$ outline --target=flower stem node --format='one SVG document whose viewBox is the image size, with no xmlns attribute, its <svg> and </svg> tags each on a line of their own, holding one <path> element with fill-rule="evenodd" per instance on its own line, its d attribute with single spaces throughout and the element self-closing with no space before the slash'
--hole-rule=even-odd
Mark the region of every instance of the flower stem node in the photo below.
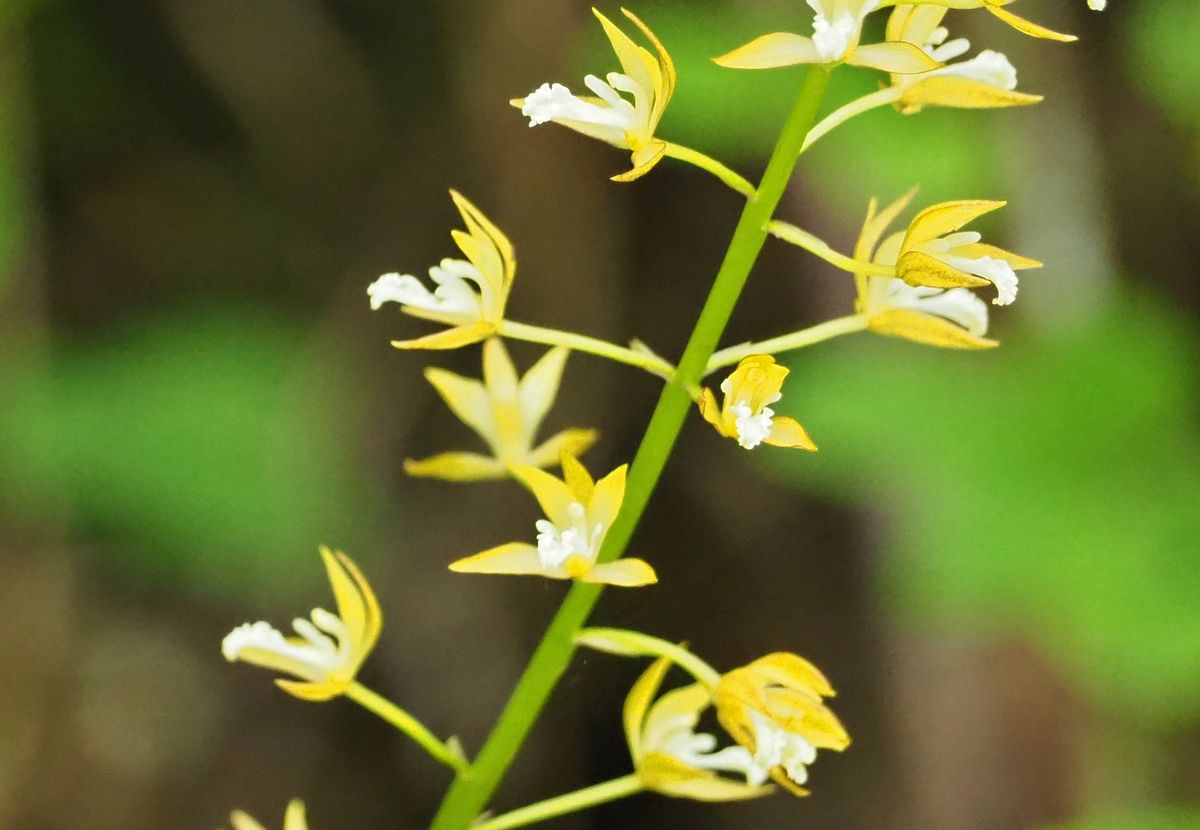
<svg viewBox="0 0 1200 830">
<path fill-rule="evenodd" d="M 246 623 L 233 630 L 222 642 L 222 653 L 229 662 L 239 661 L 288 674 L 299 680 L 276 679 L 276 685 L 297 698 L 310 701 L 326 701 L 346 693 L 354 683 L 357 672 L 376 644 L 382 629 L 382 614 L 373 590 L 356 565 L 344 553 L 323 547 L 320 551 L 333 591 L 338 610 L 336 615 L 319 608 L 312 611 L 311 620 L 299 618 L 292 622 L 298 636 L 286 637 L 267 622 Z"/>
<path fill-rule="evenodd" d="M 723 436 L 735 439 L 744 449 L 753 449 L 763 443 L 775 446 L 813 451 L 817 448 L 804 428 L 794 419 L 776 415 L 770 405 L 776 403 L 782 398 L 781 389 L 789 370 L 777 364 L 772 356 L 758 354 L 744 358 L 731 375 L 722 382 L 720 388 L 724 396 L 723 402 L 719 405 L 713 392 L 707 388 L 702 389 L 698 402 L 702 416 Z"/>
<path fill-rule="evenodd" d="M 599 436 L 595 430 L 574 428 L 562 431 L 540 444 L 534 444 L 539 426 L 551 407 L 557 394 L 569 351 L 561 346 L 551 349 L 520 379 L 506 348 L 499 338 L 489 338 L 483 347 L 483 381 L 468 379 L 438 368 L 428 368 L 424 375 L 455 415 L 485 440 L 491 450 L 491 456 L 468 452 L 447 452 L 422 460 L 405 460 L 404 468 L 408 475 L 463 482 L 506 478 L 518 466 L 548 467 L 557 463 L 564 452 L 576 457 L 588 449 Z"/>
<path fill-rule="evenodd" d="M 504 317 L 507 300 L 515 277 L 516 263 L 514 249 L 507 237 L 476 207 L 461 194 L 452 190 L 451 196 L 468 230 L 453 230 L 452 237 L 467 260 L 446 259 L 428 271 L 436 289 L 430 291 L 416 276 L 391 273 L 382 276 L 367 288 L 372 309 L 377 310 L 390 301 L 400 304 L 402 312 L 414 317 L 448 325 L 449 329 L 413 340 L 393 341 L 392 345 L 401 349 L 453 349 L 482 341 L 495 334 Z"/>
<path fill-rule="evenodd" d="M 297 799 L 290 802 L 285 814 L 283 830 L 308 830 L 305 807 L 302 801 Z M 231 822 L 232 830 L 265 830 L 261 824 L 244 812 L 238 810 L 231 813 Z"/>
<path fill-rule="evenodd" d="M 536 467 L 526 465 L 516 468 L 517 477 L 533 492 L 547 518 L 536 523 L 537 544 L 512 542 L 457 561 L 448 566 L 454 572 L 523 575 L 536 575 L 554 579 L 577 579 L 584 582 L 630 587 L 638 587 L 655 583 L 657 577 L 652 567 L 641 559 L 625 558 L 605 563 L 596 563 L 605 536 L 618 515 L 625 492 L 627 465 L 623 465 L 598 481 L 594 480 L 575 456 L 565 452 L 561 459 L 564 476 L 562 480 Z"/>
</svg>

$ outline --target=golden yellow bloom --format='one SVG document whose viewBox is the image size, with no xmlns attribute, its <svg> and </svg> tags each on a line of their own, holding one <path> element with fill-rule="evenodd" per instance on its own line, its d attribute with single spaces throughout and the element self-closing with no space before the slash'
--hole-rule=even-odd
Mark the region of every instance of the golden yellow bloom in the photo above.
<svg viewBox="0 0 1200 830">
<path fill-rule="evenodd" d="M 1041 267 L 1041 263 L 981 242 L 982 236 L 976 232 L 960 232 L 961 227 L 1007 204 L 1001 201 L 967 200 L 939 204 L 926 209 L 915 217 L 900 241 L 896 257 L 896 276 L 911 286 L 923 286 L 935 288 L 977 287 L 993 284 L 997 290 L 996 305 L 1008 305 L 1016 299 L 1018 287 L 1016 271 Z M 885 242 L 880 255 L 891 255 L 890 246 Z"/>
<path fill-rule="evenodd" d="M 535 495 L 547 518 L 536 523 L 537 544 L 509 543 L 457 561 L 449 566 L 452 571 L 466 573 L 537 575 L 554 579 L 578 579 L 585 582 L 637 587 L 657 582 L 657 577 L 650 565 L 640 559 L 626 558 L 602 564 L 596 563 L 604 538 L 618 514 L 624 497 L 627 465 L 623 465 L 596 483 L 580 462 L 570 454 L 564 454 L 561 461 L 564 473 L 564 481 L 533 466 L 519 466 L 516 473 Z"/>
<path fill-rule="evenodd" d="M 789 653 L 774 653 L 723 675 L 718 682 L 713 695 L 720 723 L 750 755 L 747 778 L 749 785 L 763 784 L 769 777 L 798 797 L 809 794 L 802 786 L 807 780 L 807 766 L 814 762 L 819 749 L 842 751 L 850 744 L 850 738 L 837 718 L 822 700 L 835 694 L 829 682 L 817 668 L 804 659 Z"/>
<path fill-rule="evenodd" d="M 1004 54 L 986 49 L 970 60 L 950 63 L 970 51 L 970 42 L 964 38 L 949 39 L 948 30 L 941 24 L 948 10 L 944 7 L 901 4 L 895 7 L 888 21 L 886 38 L 890 42 L 906 42 L 916 45 L 944 67 L 917 74 L 892 74 L 892 83 L 897 95 L 897 105 L 904 113 L 915 113 L 925 106 L 968 108 L 998 108 L 1033 104 L 1042 100 L 1041 96 L 1016 92 L 1017 72 Z"/>
<path fill-rule="evenodd" d="M 913 43 L 895 41 L 860 46 L 863 22 L 868 15 L 882 6 L 880 0 L 807 0 L 815 14 L 812 37 L 782 32 L 765 35 L 715 60 L 721 66 L 739 69 L 764 69 L 801 64 L 829 64 L 844 63 L 900 74 L 927 72 L 939 68 L 941 64 Z"/>
<path fill-rule="evenodd" d="M 412 316 L 448 325 L 450 329 L 413 340 L 392 342 L 395 347 L 405 349 L 452 349 L 482 341 L 494 334 L 503 319 L 516 268 L 515 254 L 510 241 L 480 210 L 458 192 L 451 190 L 451 196 L 468 230 L 452 230 L 453 238 L 467 260 L 446 259 L 428 271 L 436 288 L 431 292 L 416 276 L 391 273 L 383 275 L 367 289 L 372 308 L 376 310 L 389 301 L 399 303 L 403 312 Z"/>
<path fill-rule="evenodd" d="M 723 403 L 719 405 L 713 392 L 707 388 L 702 390 L 698 403 L 702 416 L 723 436 L 735 439 L 743 448 L 752 449 L 763 443 L 775 446 L 815 451 L 817 447 L 802 426 L 794 419 L 776 415 L 770 406 L 781 399 L 781 387 L 790 370 L 775 363 L 774 358 L 768 355 L 752 355 L 742 360 L 732 374 L 723 381 L 720 388 L 724 395 Z"/>
<path fill-rule="evenodd" d="M 713 802 L 751 799 L 772 793 L 771 786 L 753 786 L 721 777 L 717 772 L 722 771 L 747 775 L 752 765 L 750 753 L 742 746 L 732 746 L 716 751 L 717 739 L 712 735 L 695 731 L 701 715 L 713 703 L 710 691 L 700 682 L 668 692 L 654 701 L 672 661 L 665 657 L 656 660 L 634 685 L 625 701 L 623 717 L 626 736 L 636 771 L 645 788 L 667 796 Z"/>
<path fill-rule="evenodd" d="M 644 176 L 661 160 L 667 149 L 667 143 L 656 137 L 655 133 L 675 88 L 676 72 L 672 59 L 661 42 L 649 28 L 630 11 L 622 9 L 622 13 L 643 33 L 655 49 L 655 54 L 638 45 L 598 10 L 592 9 L 603 28 L 622 67 L 621 73 L 609 73 L 604 81 L 593 75 L 586 76 L 584 83 L 595 96 L 576 96 L 563 84 L 544 84 L 525 98 L 512 101 L 530 120 L 530 126 L 553 122 L 631 152 L 633 170 L 613 177 L 613 181 L 628 182 Z M 632 97 L 632 102 L 621 93 Z"/>
<path fill-rule="evenodd" d="M 304 804 L 298 799 L 289 803 L 286 811 L 283 830 L 308 830 Z M 261 824 L 247 814 L 239 810 L 231 813 L 232 830 L 265 830 Z"/>
<path fill-rule="evenodd" d="M 492 450 L 491 456 L 468 452 L 447 452 L 422 460 L 406 460 L 404 467 L 409 475 L 465 482 L 507 477 L 519 465 L 546 467 L 556 464 L 564 452 L 577 457 L 597 439 L 596 431 L 588 429 L 567 429 L 534 447 L 534 442 L 539 426 L 555 399 L 569 351 L 561 346 L 550 350 L 520 379 L 501 339 L 492 338 L 485 342 L 483 353 L 483 383 L 436 368 L 427 369 L 425 375 L 455 415 L 484 439 Z"/>
<path fill-rule="evenodd" d="M 949 348 L 975 349 L 995 347 L 998 343 L 985 337 L 988 326 L 988 308 L 986 303 L 967 288 L 941 289 L 909 285 L 899 279 L 862 274 L 855 276 L 858 292 L 856 311 L 868 317 L 868 329 L 882 335 L 893 336 L 928 345 Z M 894 266 L 903 234 L 897 234 L 880 246 L 879 241 L 896 218 L 908 205 L 915 194 L 915 189 L 879 213 L 875 199 L 871 201 L 866 220 L 856 246 L 854 258 L 859 261 Z"/>
<path fill-rule="evenodd" d="M 357 672 L 377 642 L 382 628 L 382 614 L 373 590 L 357 566 L 344 553 L 323 547 L 320 551 L 333 591 L 338 611 L 336 615 L 319 608 L 312 611 L 311 620 L 299 618 L 292 622 L 298 636 L 286 637 L 267 622 L 246 623 L 233 630 L 222 642 L 222 652 L 229 662 L 240 661 L 294 676 L 300 680 L 275 679 L 278 686 L 298 698 L 311 701 L 326 701 L 344 693 L 354 683 Z"/>
</svg>

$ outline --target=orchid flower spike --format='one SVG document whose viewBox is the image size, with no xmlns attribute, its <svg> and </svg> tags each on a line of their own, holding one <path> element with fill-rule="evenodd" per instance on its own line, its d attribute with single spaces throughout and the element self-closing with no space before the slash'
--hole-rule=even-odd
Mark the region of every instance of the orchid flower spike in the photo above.
<svg viewBox="0 0 1200 830">
<path fill-rule="evenodd" d="M 1042 263 L 981 242 L 982 236 L 976 232 L 960 232 L 961 228 L 978 218 L 1004 206 L 1005 202 L 996 201 L 968 200 L 943 203 L 926 209 L 917 215 L 899 241 L 898 250 L 885 242 L 877 256 L 890 257 L 895 250 L 896 276 L 909 285 L 936 288 L 975 287 L 994 285 L 997 291 L 995 305 L 1009 305 L 1016 299 L 1018 287 L 1017 270 L 1040 268 Z"/>
<path fill-rule="evenodd" d="M 946 348 L 977 349 L 996 347 L 999 343 L 986 337 L 989 321 L 988 305 L 969 289 L 963 287 L 944 289 L 908 285 L 902 279 L 856 274 L 857 294 L 856 312 L 866 316 L 868 329 L 882 335 L 898 337 L 922 344 Z M 878 243 L 890 226 L 916 195 L 913 190 L 879 213 L 876 201 L 872 199 L 864 225 L 856 246 L 854 259 L 893 267 L 903 234 L 892 235 L 882 246 Z"/>
<path fill-rule="evenodd" d="M 801 64 L 816 64 L 829 65 L 841 63 L 876 69 L 895 74 L 922 73 L 938 69 L 942 64 L 916 45 L 901 40 L 860 46 L 863 23 L 867 16 L 881 7 L 881 0 L 806 0 L 815 13 L 812 37 L 783 32 L 765 35 L 714 60 L 721 66 L 738 69 L 766 69 Z"/>
<path fill-rule="evenodd" d="M 702 416 L 723 436 L 737 440 L 740 446 L 746 449 L 753 449 L 763 443 L 775 446 L 813 451 L 817 448 L 803 427 L 794 419 L 778 415 L 769 407 L 781 399 L 782 384 L 789 372 L 788 368 L 778 365 L 770 355 L 752 355 L 742 360 L 732 374 L 722 382 L 720 388 L 725 397 L 719 405 L 714 394 L 709 388 L 702 389 L 698 402 Z"/>
<path fill-rule="evenodd" d="M 941 24 L 948 10 L 941 6 L 901 4 L 894 8 L 887 25 L 887 41 L 892 42 L 908 42 L 919 47 L 934 60 L 944 65 L 940 68 L 918 74 L 893 74 L 891 81 L 898 96 L 897 105 L 904 114 L 916 113 L 926 106 L 936 106 L 973 109 L 1021 106 L 1041 102 L 1042 96 L 1017 92 L 1017 72 L 1004 54 L 991 50 L 985 50 L 969 60 L 951 62 L 967 53 L 971 47 L 970 41 L 964 38 L 950 39 L 948 30 Z"/>
<path fill-rule="evenodd" d="M 382 628 L 382 614 L 373 590 L 356 565 L 344 553 L 323 547 L 320 551 L 333 591 L 338 611 L 336 615 L 320 608 L 312 611 L 311 620 L 299 618 L 292 622 L 298 636 L 286 637 L 267 622 L 246 623 L 233 630 L 222 642 L 222 653 L 229 662 L 239 661 L 288 674 L 299 680 L 276 679 L 276 684 L 285 691 L 303 700 L 326 701 L 343 694 L 354 683 L 357 672 L 376 644 Z"/>
<path fill-rule="evenodd" d="M 654 54 L 636 43 L 598 10 L 593 9 L 605 32 L 622 67 L 621 73 L 609 73 L 604 80 L 594 75 L 585 76 L 584 83 L 595 96 L 576 96 L 565 85 L 546 83 L 525 98 L 511 101 L 530 121 L 530 127 L 553 122 L 632 153 L 633 170 L 612 177 L 614 181 L 627 182 L 644 176 L 661 160 L 667 149 L 667 143 L 656 137 L 656 130 L 676 86 L 676 72 L 672 59 L 652 30 L 630 11 L 622 9 L 622 13 L 641 31 L 655 49 Z"/>
<path fill-rule="evenodd" d="M 584 582 L 637 587 L 655 583 L 657 577 L 652 567 L 641 559 L 625 558 L 601 564 L 596 561 L 605 537 L 619 512 L 625 493 L 627 465 L 623 465 L 597 482 L 574 456 L 564 452 L 561 460 L 564 476 L 563 480 L 532 466 L 517 467 L 518 476 L 534 494 L 547 518 L 536 522 L 537 544 L 509 543 L 457 561 L 450 565 L 450 570 L 461 573 L 535 575 L 553 579 L 577 579 Z"/>
<path fill-rule="evenodd" d="M 557 464 L 563 452 L 577 457 L 594 443 L 598 435 L 595 430 L 574 428 L 562 431 L 538 445 L 534 443 L 539 426 L 555 400 L 569 351 L 561 346 L 550 350 L 520 379 L 501 339 L 492 338 L 485 342 L 483 353 L 483 381 L 468 379 L 438 368 L 428 368 L 424 375 L 455 415 L 485 440 L 492 452 L 491 456 L 468 452 L 447 452 L 422 460 L 405 460 L 404 468 L 408 475 L 463 482 L 505 478 L 518 466 L 548 467 Z"/>
<path fill-rule="evenodd" d="M 743 746 L 730 746 L 717 751 L 717 737 L 695 731 L 701 716 L 712 704 L 711 692 L 702 683 L 696 683 L 668 692 L 654 700 L 671 665 L 671 659 L 664 657 L 655 661 L 635 683 L 625 701 L 623 717 L 626 736 L 636 772 L 645 788 L 666 796 L 712 802 L 752 799 L 770 794 L 774 788 L 770 786 L 751 785 L 720 776 L 720 771 L 749 777 L 754 764 L 752 756 Z"/>
<path fill-rule="evenodd" d="M 445 259 L 428 271 L 436 289 L 430 291 L 416 276 L 386 273 L 368 287 L 372 310 L 378 310 L 384 303 L 397 302 L 405 314 L 451 326 L 447 330 L 409 341 L 393 341 L 392 346 L 403 349 L 452 349 L 482 341 L 495 334 L 504 316 L 505 308 L 515 275 L 516 263 L 513 247 L 507 237 L 476 207 L 461 194 L 452 190 L 451 196 L 468 230 L 454 230 L 451 235 L 467 260 Z"/>
<path fill-rule="evenodd" d="M 283 830 L 308 830 L 304 804 L 299 800 L 293 800 L 288 806 L 285 814 Z M 239 810 L 231 814 L 232 830 L 265 830 L 262 825 L 246 813 Z"/>
<path fill-rule="evenodd" d="M 762 785 L 769 778 L 797 796 L 809 795 L 803 787 L 808 777 L 807 767 L 815 761 L 819 748 L 842 752 L 850 743 L 850 738 L 833 712 L 824 704 L 823 699 L 834 696 L 834 691 L 822 673 L 808 661 L 789 653 L 774 653 L 722 675 L 713 693 L 719 722 L 752 757 L 746 774 L 749 785 Z"/>
</svg>

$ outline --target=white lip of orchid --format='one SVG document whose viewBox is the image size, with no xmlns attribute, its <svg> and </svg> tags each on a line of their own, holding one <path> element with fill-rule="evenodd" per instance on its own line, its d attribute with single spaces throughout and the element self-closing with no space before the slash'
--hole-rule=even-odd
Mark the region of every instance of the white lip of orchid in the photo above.
<svg viewBox="0 0 1200 830">
<path fill-rule="evenodd" d="M 745 400 L 738 401 L 728 408 L 735 419 L 735 426 L 739 445 L 746 449 L 754 449 L 769 437 L 772 429 L 774 412 L 768 405 L 778 402 L 782 397 L 781 393 L 776 393 L 765 401 L 758 412 L 754 412 Z M 720 384 L 721 392 L 728 397 L 731 393 L 732 385 L 729 377 Z"/>
<path fill-rule="evenodd" d="M 755 787 L 767 782 L 771 768 L 781 767 L 791 781 L 802 786 L 808 778 L 807 767 L 816 760 L 817 752 L 815 746 L 802 736 L 782 730 L 774 722 L 755 710 L 750 709 L 749 713 L 755 733 L 755 751 L 747 772 L 747 782 Z"/>
<path fill-rule="evenodd" d="M 993 284 L 997 290 L 998 295 L 992 302 L 996 305 L 1008 305 L 1015 301 L 1018 291 L 1018 276 L 1011 266 L 1003 260 L 987 256 L 979 257 L 968 257 L 954 254 L 959 248 L 981 242 L 982 236 L 978 232 L 967 231 L 950 234 L 917 247 L 950 266 L 987 280 Z"/>
<path fill-rule="evenodd" d="M 377 310 L 388 302 L 394 302 L 422 310 L 478 318 L 482 316 L 482 297 L 470 283 L 482 286 L 484 282 L 479 270 L 472 264 L 464 260 L 444 259 L 440 264 L 429 269 L 430 277 L 436 287 L 432 292 L 415 276 L 396 273 L 384 274 L 367 288 L 372 309 Z"/>
<path fill-rule="evenodd" d="M 616 73 L 610 73 L 607 83 L 594 75 L 585 76 L 584 83 L 606 106 L 578 98 L 565 85 L 545 83 L 526 98 L 521 113 L 530 119 L 530 127 L 560 119 L 581 122 L 614 129 L 625 132 L 636 132 L 639 120 L 636 106 L 620 96 L 619 89 L 629 92 L 638 100 L 648 95 L 630 77 Z"/>
<path fill-rule="evenodd" d="M 860 0 L 848 4 L 857 7 L 852 9 L 844 8 L 847 4 L 838 0 L 809 0 L 809 5 L 816 13 L 813 24 L 813 42 L 819 56 L 826 62 L 833 62 L 842 60 L 859 39 L 863 22 L 867 15 L 878 8 L 880 0 Z"/>
<path fill-rule="evenodd" d="M 590 563 L 595 561 L 606 528 L 599 523 L 589 528 L 587 521 L 586 508 L 580 502 L 573 502 L 566 508 L 572 524 L 565 528 L 559 528 L 547 519 L 539 520 L 534 524 L 538 532 L 537 547 L 540 562 L 544 569 L 553 570 L 562 567 L 571 557 L 578 556 Z"/>
<path fill-rule="evenodd" d="M 729 772 L 748 776 L 753 761 L 748 751 L 742 746 L 730 746 L 717 751 L 718 739 L 710 734 L 693 732 L 691 719 L 686 716 L 676 716 L 671 723 L 659 725 L 654 736 L 646 735 L 645 752 L 660 752 L 671 756 L 692 768 Z"/>
<path fill-rule="evenodd" d="M 335 615 L 322 609 L 314 609 L 311 621 L 301 618 L 293 620 L 293 626 L 304 642 L 289 641 L 283 634 L 265 621 L 242 624 L 229 633 L 222 642 L 222 653 L 229 662 L 243 660 L 287 672 L 311 682 L 322 682 L 332 674 L 345 670 L 351 661 L 349 635 L 342 620 Z"/>
<path fill-rule="evenodd" d="M 947 66 L 917 77 L 928 77 L 940 75 L 961 77 L 982 82 L 994 87 L 1011 91 L 1016 89 L 1018 81 L 1016 69 L 1004 54 L 991 50 L 984 50 L 972 59 Z"/>
<path fill-rule="evenodd" d="M 982 337 L 986 335 L 989 322 L 988 304 L 967 288 L 954 288 L 946 290 L 924 286 L 910 286 L 899 279 L 885 278 L 875 278 L 882 284 L 868 295 L 868 310 L 873 313 L 880 313 L 892 309 L 907 309 L 944 318 L 960 326 L 974 336 Z"/>
</svg>

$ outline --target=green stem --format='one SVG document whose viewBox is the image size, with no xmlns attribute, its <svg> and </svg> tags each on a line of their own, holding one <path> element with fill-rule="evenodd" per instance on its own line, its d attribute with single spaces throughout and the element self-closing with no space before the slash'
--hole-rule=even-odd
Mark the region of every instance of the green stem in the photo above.
<svg viewBox="0 0 1200 830">
<path fill-rule="evenodd" d="M 459 774 L 464 774 L 469 768 L 469 763 L 455 743 L 443 742 L 418 720 L 400 707 L 356 681 L 346 692 L 346 696 L 389 723 L 409 737 L 429 753 L 433 758 L 449 767 Z"/>
<path fill-rule="evenodd" d="M 836 267 L 853 274 L 864 274 L 881 277 L 896 277 L 896 267 L 861 261 L 840 253 L 816 236 L 793 225 L 780 221 L 773 221 L 768 226 L 768 231 L 780 239 L 808 251 Z"/>
<path fill-rule="evenodd" d="M 810 346 L 842 335 L 859 332 L 866 329 L 868 321 L 865 315 L 857 314 L 828 321 L 809 328 L 766 340 L 742 344 L 723 349 L 712 356 L 705 371 L 706 375 L 729 366 L 735 365 L 749 355 L 762 354 L 773 355 Z"/>
<path fill-rule="evenodd" d="M 626 776 L 542 801 L 508 813 L 472 825 L 470 830 L 510 830 L 586 809 L 608 802 L 634 795 L 645 789 L 637 773 Z"/>
<path fill-rule="evenodd" d="M 726 326 L 747 279 L 766 241 L 766 228 L 792 176 L 803 140 L 813 123 L 829 79 L 829 71 L 821 67 L 809 68 L 754 199 L 748 200 L 712 288 L 693 331 L 678 368 L 662 392 L 633 462 L 621 511 L 606 536 L 598 556 L 599 563 L 615 560 L 624 553 L 654 490 L 693 403 L 689 390 L 698 384 Z M 468 774 L 455 780 L 432 823 L 432 830 L 466 830 L 492 796 L 569 663 L 575 647 L 573 637 L 584 624 L 603 591 L 600 586 L 576 582 L 569 591 Z"/>
<path fill-rule="evenodd" d="M 810 131 L 800 152 L 805 152 L 815 143 L 834 129 L 854 117 L 876 108 L 894 103 L 901 97 L 899 87 L 889 86 L 850 102 L 828 115 Z"/>
<path fill-rule="evenodd" d="M 501 336 L 545 345 L 560 346 L 587 353 L 646 370 L 662 378 L 669 379 L 676 368 L 662 358 L 649 352 L 624 347 L 584 335 L 504 320 L 499 325 L 498 332 Z"/>
<path fill-rule="evenodd" d="M 753 198 L 756 194 L 756 188 L 746 179 L 720 162 L 706 155 L 685 146 L 667 142 L 665 156 L 691 164 L 712 174 L 732 189 L 747 198 Z"/>
<path fill-rule="evenodd" d="M 627 656 L 647 656 L 666 657 L 710 689 L 714 689 L 720 678 L 720 673 L 700 657 L 681 645 L 635 631 L 609 628 L 585 628 L 574 638 L 577 644 L 609 653 Z"/>
</svg>

